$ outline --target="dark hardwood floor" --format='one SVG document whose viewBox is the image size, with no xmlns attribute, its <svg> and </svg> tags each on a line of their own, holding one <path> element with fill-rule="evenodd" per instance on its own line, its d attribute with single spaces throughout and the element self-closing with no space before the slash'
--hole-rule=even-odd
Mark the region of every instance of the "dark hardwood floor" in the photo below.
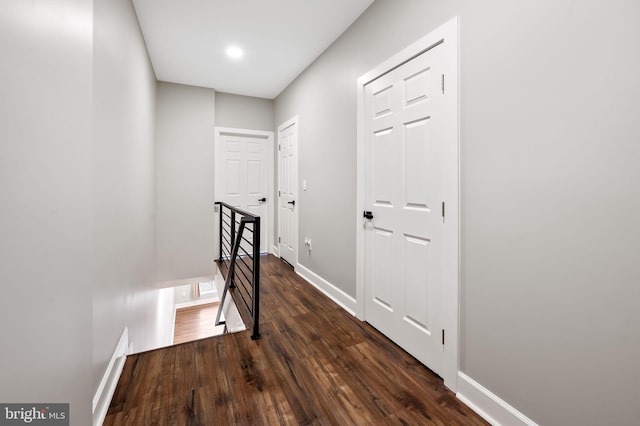
<svg viewBox="0 0 640 426">
<path fill-rule="evenodd" d="M 251 341 L 249 331 L 203 339 L 128 357 L 104 425 L 388 425 L 486 425 L 483 420 L 445 388 L 441 379 L 370 326 L 351 316 L 272 256 L 262 257 L 261 324 L 262 340 Z"/>
</svg>

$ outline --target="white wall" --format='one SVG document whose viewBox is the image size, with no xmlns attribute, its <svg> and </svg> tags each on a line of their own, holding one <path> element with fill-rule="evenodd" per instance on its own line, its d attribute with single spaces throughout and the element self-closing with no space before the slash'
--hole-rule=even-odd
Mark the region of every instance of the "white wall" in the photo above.
<svg viewBox="0 0 640 426">
<path fill-rule="evenodd" d="M 74 425 L 90 425 L 92 382 L 91 378 L 92 206 L 91 202 L 92 32 L 92 0 L 33 1 L 5 0 L 0 3 L 0 48 L 3 64 L 0 68 L 0 284 L 0 321 L 3 325 L 0 347 L 0 402 L 69 402 Z"/>
<path fill-rule="evenodd" d="M 274 131 L 274 104 L 273 100 L 253 97 L 243 96 L 219 92 L 215 93 L 215 120 L 216 126 L 244 129 Z"/>
<path fill-rule="evenodd" d="M 170 346 L 173 342 L 173 338 L 175 319 L 175 311 L 176 305 L 175 296 L 175 292 L 173 288 L 157 289 L 158 301 L 155 320 L 155 327 L 156 332 L 159 337 L 157 347 Z"/>
<path fill-rule="evenodd" d="M 157 93 L 156 124 L 156 149 L 157 281 L 168 281 L 199 277 L 212 276 L 214 272 L 214 181 L 215 95 L 214 90 L 163 82 L 159 82 Z"/>
<path fill-rule="evenodd" d="M 156 328 L 156 313 L 159 292 L 155 291 L 155 148 L 154 144 L 155 78 L 138 25 L 134 10 L 129 0 L 95 0 L 94 5 L 93 164 L 94 269 L 93 274 L 93 377 L 95 390 L 126 325 L 134 351 L 143 351 L 166 343 L 163 333 Z"/>
<path fill-rule="evenodd" d="M 0 303 L 0 319 L 4 325 L 0 350 L 0 402 L 70 402 L 72 425 L 91 424 L 91 400 L 125 325 L 136 352 L 167 344 L 171 337 L 166 310 L 173 311 L 173 293 L 163 299 L 156 289 L 156 150 L 155 141 L 156 83 L 132 6 L 128 0 L 62 0 L 57 2 L 8 0 L 0 3 L 0 46 L 6 66 L 0 67 L 0 259 L 0 283 L 4 291 Z M 212 274 L 213 220 L 213 91 L 181 87 L 177 98 L 186 92 L 185 104 L 174 98 L 161 114 L 168 124 L 177 124 L 178 133 L 164 132 L 159 144 L 166 154 L 168 146 L 187 135 L 183 154 L 170 153 L 159 161 L 163 172 L 178 170 L 180 155 L 189 156 L 186 173 L 176 173 L 177 178 L 160 192 L 162 202 L 179 201 L 185 207 L 170 225 L 185 233 L 185 240 L 160 240 L 186 257 L 171 260 L 163 250 L 163 270 L 180 277 Z M 193 200 L 175 195 L 183 189 Z M 159 236 L 166 237 L 166 227 L 160 227 Z M 195 123 L 190 121 L 189 110 L 197 117 Z M 173 178 L 167 172 L 159 178 Z"/>
<path fill-rule="evenodd" d="M 513 2 L 504 0 L 474 1 L 377 0 L 351 28 L 275 100 L 277 123 L 299 114 L 299 180 L 308 179 L 309 190 L 300 194 L 300 249 L 305 236 L 312 237 L 314 248 L 311 258 L 301 249 L 299 262 L 350 294 L 355 295 L 356 78 L 454 16 L 460 16 L 461 118 L 461 263 L 461 370 L 536 422 L 545 425 L 636 424 L 640 415 L 636 389 L 640 379 L 640 309 L 640 271 L 638 257 L 640 190 L 639 145 L 640 53 L 640 3 L 634 0 L 598 1 L 545 0 Z"/>
</svg>

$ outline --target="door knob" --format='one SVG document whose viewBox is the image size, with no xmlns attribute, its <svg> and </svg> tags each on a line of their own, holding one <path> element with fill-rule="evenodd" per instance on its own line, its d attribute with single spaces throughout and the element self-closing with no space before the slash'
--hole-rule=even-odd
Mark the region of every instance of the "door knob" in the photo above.
<svg viewBox="0 0 640 426">
<path fill-rule="evenodd" d="M 291 201 L 290 201 L 287 203 L 295 206 L 295 200 Z"/>
<path fill-rule="evenodd" d="M 373 219 L 373 213 L 370 211 L 364 211 L 363 213 L 363 217 L 369 220 Z"/>
<path fill-rule="evenodd" d="M 258 202 L 262 202 L 262 203 L 267 201 L 266 197 L 264 197 L 259 199 L 258 198 Z"/>
</svg>

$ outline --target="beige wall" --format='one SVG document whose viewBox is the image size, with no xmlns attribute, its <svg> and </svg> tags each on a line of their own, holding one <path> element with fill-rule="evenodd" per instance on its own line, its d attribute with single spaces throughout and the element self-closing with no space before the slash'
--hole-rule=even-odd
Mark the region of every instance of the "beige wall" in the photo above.
<svg viewBox="0 0 640 426">
<path fill-rule="evenodd" d="M 267 99 L 216 92 L 215 105 L 216 118 L 215 116 L 216 126 L 223 127 L 257 130 L 273 131 L 274 127 L 274 103 L 272 99 Z"/>
<path fill-rule="evenodd" d="M 155 159 L 154 126 L 156 81 L 138 25 L 133 7 L 128 0 L 95 0 L 94 4 L 93 113 L 93 231 L 94 243 L 93 282 L 93 386 L 95 391 L 126 325 L 134 351 L 146 350 L 163 344 L 167 340 L 155 328 L 155 316 L 158 294 L 153 291 L 155 284 Z"/>
<path fill-rule="evenodd" d="M 37 1 L 8 0 L 0 2 L 0 48 L 3 64 L 0 68 L 0 249 L 0 320 L 2 327 L 0 350 L 0 399 L 3 403 L 44 402 L 70 402 L 74 424 L 90 424 L 92 384 L 91 353 L 92 201 L 91 195 L 92 131 L 92 1 L 84 0 Z"/>
<path fill-rule="evenodd" d="M 170 83 L 158 82 L 156 124 L 156 172 L 157 256 L 157 281 L 170 281 L 211 275 L 214 271 L 214 184 L 215 94 L 213 90 Z"/>
<path fill-rule="evenodd" d="M 313 239 L 313 257 L 299 250 L 300 263 L 355 297 L 356 161 L 356 79 L 385 59 L 453 17 L 460 16 L 461 198 L 461 370 L 541 425 L 635 424 L 640 416 L 635 390 L 640 377 L 637 361 L 640 357 L 640 270 L 637 265 L 640 226 L 636 217 L 640 202 L 639 134 L 640 50 L 633 47 L 640 38 L 640 4 L 636 1 L 480 1 L 377 0 L 332 46 L 275 100 L 276 124 L 299 114 L 299 181 L 307 179 L 309 190 L 300 194 L 300 249 L 305 236 Z"/>
</svg>

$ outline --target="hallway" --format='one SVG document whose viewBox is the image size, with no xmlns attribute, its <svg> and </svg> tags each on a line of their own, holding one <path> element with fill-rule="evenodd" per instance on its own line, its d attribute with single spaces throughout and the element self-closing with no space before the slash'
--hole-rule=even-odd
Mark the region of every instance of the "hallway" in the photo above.
<svg viewBox="0 0 640 426">
<path fill-rule="evenodd" d="M 299 277 L 278 259 L 270 255 L 261 258 L 262 279 L 261 340 L 251 341 L 249 331 L 210 338 L 134 355 L 128 357 L 104 425 L 228 425 L 321 424 L 325 425 L 394 424 L 479 425 L 486 423 L 444 387 L 442 380 L 366 323 L 357 320 Z"/>
</svg>

